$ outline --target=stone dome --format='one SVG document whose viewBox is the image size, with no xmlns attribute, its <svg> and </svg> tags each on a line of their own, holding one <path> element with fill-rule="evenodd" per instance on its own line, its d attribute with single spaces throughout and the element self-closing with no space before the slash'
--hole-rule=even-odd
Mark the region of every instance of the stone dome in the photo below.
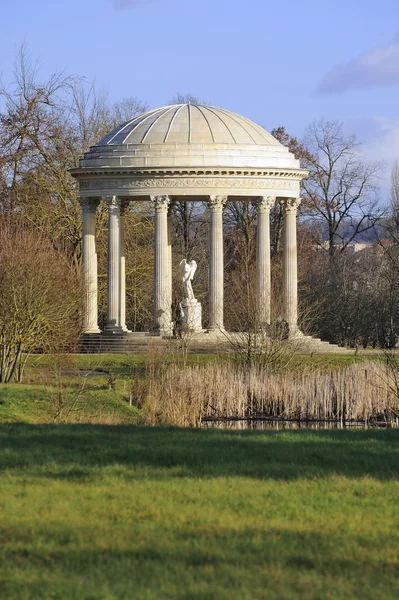
<svg viewBox="0 0 399 600">
<path fill-rule="evenodd" d="M 146 168 L 168 168 L 172 167 L 185 168 L 268 168 L 272 167 L 298 169 L 299 161 L 265 129 L 246 118 L 227 110 L 204 105 L 180 104 L 159 108 L 143 113 L 120 125 L 91 148 L 80 161 L 80 169 L 113 167 Z"/>
<path fill-rule="evenodd" d="M 96 144 L 80 159 L 79 167 L 70 171 L 79 182 L 81 196 L 105 195 L 128 196 L 144 199 L 161 193 L 176 196 L 203 196 L 222 193 L 231 196 L 260 196 L 299 197 L 301 180 L 307 175 L 293 154 L 262 127 L 242 116 L 220 108 L 198 104 L 177 104 L 148 111 L 120 125 Z"/>
<path fill-rule="evenodd" d="M 177 104 L 156 109 L 143 113 L 120 125 L 114 130 L 103 138 L 97 145 L 102 146 L 133 144 L 229 144 L 271 146 L 282 146 L 275 138 L 260 126 L 244 117 L 224 109 L 198 104 Z"/>
</svg>

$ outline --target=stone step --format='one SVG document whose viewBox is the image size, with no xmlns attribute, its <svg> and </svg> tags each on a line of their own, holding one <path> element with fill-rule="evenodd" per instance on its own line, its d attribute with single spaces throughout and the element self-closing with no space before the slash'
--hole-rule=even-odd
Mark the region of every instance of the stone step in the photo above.
<svg viewBox="0 0 399 600">
<path fill-rule="evenodd" d="M 142 353 L 146 351 L 150 345 L 155 345 L 166 348 L 171 343 L 176 350 L 180 345 L 180 340 L 171 340 L 168 338 L 153 336 L 146 332 L 133 332 L 122 334 L 87 334 L 83 336 L 80 349 L 81 353 L 120 353 L 127 354 Z M 228 350 L 231 346 L 231 341 L 233 334 L 226 336 L 204 332 L 193 335 L 188 344 L 191 351 Z M 310 336 L 303 335 L 295 340 L 294 351 L 308 353 L 338 353 L 342 354 L 353 353 L 353 350 L 346 349 Z"/>
<path fill-rule="evenodd" d="M 314 338 L 310 336 L 304 335 L 297 340 L 299 342 L 299 346 L 302 351 L 313 353 L 331 353 L 352 354 L 353 350 L 341 347 L 336 344 L 332 344 L 328 342 L 323 341 L 319 338 Z"/>
</svg>

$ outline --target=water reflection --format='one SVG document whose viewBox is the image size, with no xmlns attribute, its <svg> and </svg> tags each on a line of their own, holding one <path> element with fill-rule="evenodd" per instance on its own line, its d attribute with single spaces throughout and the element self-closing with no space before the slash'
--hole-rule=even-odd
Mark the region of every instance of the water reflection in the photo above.
<svg viewBox="0 0 399 600">
<path fill-rule="evenodd" d="M 200 428 L 230 429 L 239 430 L 287 430 L 304 429 L 304 428 L 320 430 L 333 429 L 346 429 L 351 428 L 362 429 L 394 427 L 398 427 L 398 420 L 394 421 L 377 421 L 373 422 L 357 421 L 302 421 L 270 419 L 211 419 L 213 420 L 205 419 L 200 422 Z"/>
</svg>

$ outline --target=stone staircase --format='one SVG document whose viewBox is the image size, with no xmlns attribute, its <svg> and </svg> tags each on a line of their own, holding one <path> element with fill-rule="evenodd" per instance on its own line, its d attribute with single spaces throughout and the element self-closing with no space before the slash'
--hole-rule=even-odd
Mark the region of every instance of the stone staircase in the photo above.
<svg viewBox="0 0 399 600">
<path fill-rule="evenodd" d="M 296 351 L 305 353 L 326 354 L 353 354 L 355 350 L 346 348 L 321 340 L 320 338 L 316 338 L 309 336 L 301 334 L 294 342 Z"/>
<path fill-rule="evenodd" d="M 91 354 L 117 353 L 126 354 L 145 353 L 152 345 L 161 348 L 180 349 L 186 342 L 190 352 L 210 352 L 227 351 L 234 346 L 233 340 L 234 334 L 209 333 L 205 332 L 192 334 L 189 339 L 181 340 L 154 336 L 147 332 L 139 332 L 120 334 L 111 334 L 103 332 L 99 334 L 86 334 L 81 337 L 80 353 Z M 291 344 L 294 352 L 309 354 L 313 353 L 318 354 L 352 354 L 354 351 L 308 336 L 301 334 L 286 342 Z"/>
<path fill-rule="evenodd" d="M 110 335 L 105 333 L 95 334 L 84 334 L 81 339 L 80 352 L 84 354 L 125 353 L 140 353 L 147 350 L 150 337 L 148 333 L 138 332 L 140 333 L 131 333 Z"/>
</svg>

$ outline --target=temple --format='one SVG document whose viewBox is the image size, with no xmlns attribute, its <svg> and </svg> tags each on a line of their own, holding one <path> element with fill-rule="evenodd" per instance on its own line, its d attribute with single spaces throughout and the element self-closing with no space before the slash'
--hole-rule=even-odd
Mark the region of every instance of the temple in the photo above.
<svg viewBox="0 0 399 600">
<path fill-rule="evenodd" d="M 84 334 L 98 334 L 96 227 L 96 209 L 102 198 L 108 206 L 108 261 L 107 322 L 104 333 L 110 335 L 127 333 L 124 234 L 124 214 L 130 202 L 152 201 L 155 222 L 154 257 L 154 318 L 153 335 L 168 336 L 172 331 L 172 254 L 170 230 L 170 205 L 174 200 L 199 201 L 206 203 L 210 214 L 209 251 L 209 316 L 208 331 L 224 330 L 223 211 L 226 203 L 241 200 L 251 201 L 257 206 L 257 297 L 260 322 L 266 326 L 270 322 L 271 308 L 270 231 L 270 209 L 276 201 L 283 207 L 283 298 L 282 317 L 287 322 L 291 335 L 297 331 L 297 261 L 296 216 L 300 200 L 300 181 L 308 175 L 291 152 L 263 128 L 244 117 L 220 108 L 197 104 L 182 104 L 168 106 L 144 113 L 119 126 L 90 149 L 71 173 L 79 182 L 80 198 L 83 214 L 83 267 L 85 286 L 84 313 Z"/>
</svg>

